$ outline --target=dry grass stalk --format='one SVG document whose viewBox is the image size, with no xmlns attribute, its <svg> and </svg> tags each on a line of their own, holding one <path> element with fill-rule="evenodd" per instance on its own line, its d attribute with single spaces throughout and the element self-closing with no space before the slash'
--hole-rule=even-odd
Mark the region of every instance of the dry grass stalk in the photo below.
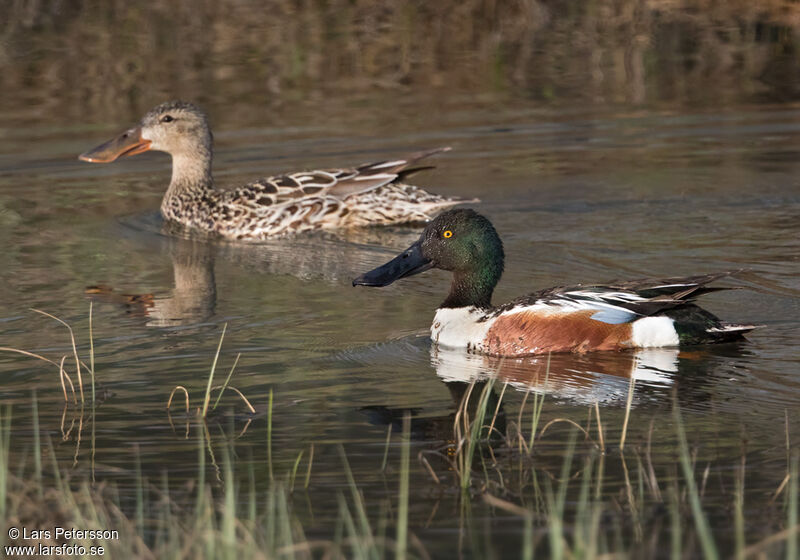
<svg viewBox="0 0 800 560">
<path fill-rule="evenodd" d="M 168 401 L 166 406 L 167 410 L 170 410 L 172 401 L 175 393 L 179 390 L 182 390 L 185 396 L 185 402 L 186 412 L 188 413 L 190 409 L 189 396 L 188 391 L 183 385 L 179 385 L 173 388 L 169 396 Z"/>
<path fill-rule="evenodd" d="M 532 515 L 531 511 L 517 505 L 513 503 L 488 493 L 484 493 L 482 496 L 484 502 L 491 506 L 501 509 L 515 515 L 522 517 L 527 517 Z"/>
<path fill-rule="evenodd" d="M 597 428 L 598 436 L 600 443 L 600 449 L 602 453 L 605 453 L 604 432 L 602 425 L 599 408 L 599 404 L 596 400 L 594 406 L 597 423 Z"/>
<path fill-rule="evenodd" d="M 495 430 L 494 428 L 497 417 L 507 388 L 509 384 L 508 382 L 503 383 L 503 387 L 493 414 L 492 420 L 489 427 L 489 433 L 491 434 Z M 498 434 L 504 437 L 505 437 L 505 434 Z"/>
<path fill-rule="evenodd" d="M 635 377 L 631 376 L 629 385 L 629 389 L 626 404 L 625 414 L 622 431 L 620 442 L 620 451 L 624 450 L 628 424 L 634 391 L 635 385 Z"/>
<path fill-rule="evenodd" d="M 223 385 L 219 385 L 211 388 L 212 392 L 217 389 L 228 389 L 232 390 L 238 394 L 251 414 L 255 414 L 256 412 L 255 408 L 251 404 L 250 402 L 244 395 L 240 390 L 233 386 L 228 385 L 227 387 Z"/>
<path fill-rule="evenodd" d="M 440 484 L 440 480 L 431 466 L 429 462 L 425 456 L 423 451 L 418 452 L 418 459 L 425 467 L 427 471 L 430 475 L 436 484 Z"/>
<path fill-rule="evenodd" d="M 31 308 L 32 311 L 53 319 L 65 326 L 69 332 L 74 356 L 76 364 L 76 368 L 79 387 L 81 400 L 82 404 L 84 401 L 84 393 L 81 370 L 81 361 L 78 355 L 74 333 L 70 325 L 58 317 L 39 309 Z"/>
<path fill-rule="evenodd" d="M 586 438 L 592 442 L 596 447 L 600 447 L 598 445 L 586 430 L 586 429 L 576 422 L 570 419 L 566 418 L 556 418 L 549 421 L 542 429 L 539 434 L 540 439 L 551 425 L 558 423 L 567 423 L 575 427 L 584 434 Z"/>
<path fill-rule="evenodd" d="M 66 359 L 66 356 L 62 356 L 59 366 L 59 376 L 65 402 L 68 402 L 68 395 L 66 390 L 65 377 L 68 382 L 73 395 L 74 401 L 77 405 L 77 397 L 75 393 L 74 385 L 68 375 L 64 369 L 64 363 Z"/>
</svg>

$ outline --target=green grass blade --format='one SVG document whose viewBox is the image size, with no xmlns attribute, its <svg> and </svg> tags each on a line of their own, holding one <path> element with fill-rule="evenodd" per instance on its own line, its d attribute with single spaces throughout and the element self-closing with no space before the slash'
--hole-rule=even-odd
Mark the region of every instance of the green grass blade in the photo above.
<svg viewBox="0 0 800 560">
<path fill-rule="evenodd" d="M 211 410 L 215 410 L 222 396 L 228 385 L 236 367 L 241 356 L 241 353 L 238 353 L 225 381 L 220 389 L 217 397 Z"/>
<path fill-rule="evenodd" d="M 688 494 L 696 528 L 703 552 L 703 556 L 708 560 L 717 560 L 718 554 L 708 521 L 703 511 L 692 467 L 685 433 L 677 400 L 673 405 L 674 417 L 679 444 L 680 462 L 687 486 Z"/>
<path fill-rule="evenodd" d="M 209 375 L 207 385 L 202 412 L 202 417 L 206 419 L 210 401 L 210 395 L 215 371 L 227 327 L 227 323 L 225 323 L 222 331 L 211 369 Z"/>
<path fill-rule="evenodd" d="M 400 478 L 398 496 L 398 517 L 396 535 L 396 559 L 401 560 L 405 560 L 407 551 L 408 530 L 409 488 L 410 438 L 410 414 L 406 412 L 403 419 L 403 427 L 401 453 Z"/>
<path fill-rule="evenodd" d="M 272 422 L 273 400 L 273 389 L 270 387 L 269 395 L 267 417 L 267 448 L 269 477 L 270 481 L 274 480 L 272 457 Z"/>
</svg>

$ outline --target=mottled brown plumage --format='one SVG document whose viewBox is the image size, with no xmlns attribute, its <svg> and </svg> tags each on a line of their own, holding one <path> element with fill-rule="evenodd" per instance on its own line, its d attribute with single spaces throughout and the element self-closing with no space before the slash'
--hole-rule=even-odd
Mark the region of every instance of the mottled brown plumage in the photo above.
<svg viewBox="0 0 800 560">
<path fill-rule="evenodd" d="M 80 159 L 91 162 L 110 162 L 120 157 L 137 154 L 150 149 L 168 152 L 173 158 L 172 178 L 161 205 L 161 212 L 165 219 L 190 228 L 232 239 L 261 239 L 305 231 L 363 226 L 425 222 L 441 210 L 466 201 L 432 194 L 402 181 L 412 173 L 421 169 L 408 167 L 423 158 L 450 149 L 442 148 L 417 153 L 403 159 L 370 163 L 351 168 L 295 172 L 263 178 L 232 189 L 220 189 L 215 186 L 211 172 L 212 137 L 205 114 L 194 105 L 183 102 L 167 102 L 149 111 L 138 125 L 108 142 L 81 155 Z"/>
</svg>

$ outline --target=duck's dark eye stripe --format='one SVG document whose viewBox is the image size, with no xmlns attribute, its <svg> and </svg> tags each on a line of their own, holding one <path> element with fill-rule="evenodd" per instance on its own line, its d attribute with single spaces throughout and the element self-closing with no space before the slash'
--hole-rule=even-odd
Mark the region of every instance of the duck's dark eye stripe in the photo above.
<svg viewBox="0 0 800 560">
<path fill-rule="evenodd" d="M 162 123 L 167 123 L 171 122 L 175 120 L 171 115 L 165 115 L 160 119 Z"/>
</svg>

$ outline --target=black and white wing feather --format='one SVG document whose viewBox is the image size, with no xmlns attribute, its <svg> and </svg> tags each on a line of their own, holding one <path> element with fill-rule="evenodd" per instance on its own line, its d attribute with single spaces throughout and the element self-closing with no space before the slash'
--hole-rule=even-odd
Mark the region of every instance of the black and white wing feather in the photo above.
<svg viewBox="0 0 800 560">
<path fill-rule="evenodd" d="M 612 282 L 602 285 L 578 285 L 567 287 L 556 287 L 531 294 L 502 306 L 497 311 L 504 312 L 517 307 L 532 306 L 544 306 L 569 312 L 593 311 L 592 319 L 611 324 L 631 322 L 639 318 L 657 315 L 672 309 L 691 304 L 697 297 L 710 292 L 736 288 L 728 287 L 713 287 L 706 285 L 721 278 L 730 276 L 740 271 L 697 276 L 662 279 L 647 279 L 619 282 Z"/>
</svg>

